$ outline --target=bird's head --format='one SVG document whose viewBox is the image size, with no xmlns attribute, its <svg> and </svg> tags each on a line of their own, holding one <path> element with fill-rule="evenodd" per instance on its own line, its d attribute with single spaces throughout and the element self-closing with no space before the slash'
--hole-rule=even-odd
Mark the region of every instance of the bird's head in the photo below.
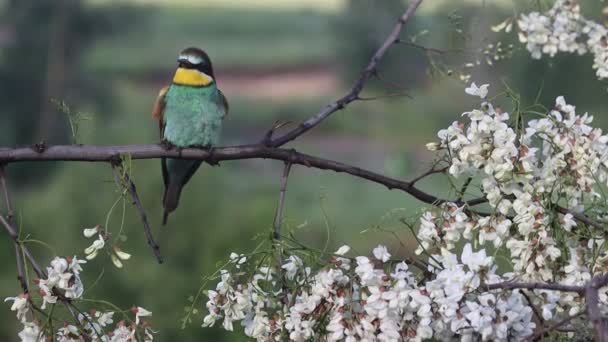
<svg viewBox="0 0 608 342">
<path fill-rule="evenodd" d="M 214 74 L 209 56 L 201 49 L 193 47 L 189 47 L 180 52 L 177 62 L 178 62 L 178 67 L 173 80 L 173 84 L 200 87 L 208 86 L 214 82 Z"/>
</svg>

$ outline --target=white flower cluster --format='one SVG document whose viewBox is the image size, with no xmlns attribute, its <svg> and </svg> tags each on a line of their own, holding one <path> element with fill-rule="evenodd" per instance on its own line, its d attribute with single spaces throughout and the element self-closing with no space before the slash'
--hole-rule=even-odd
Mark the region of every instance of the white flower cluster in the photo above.
<svg viewBox="0 0 608 342">
<path fill-rule="evenodd" d="M 553 282 L 579 286 L 584 285 L 594 274 L 608 272 L 608 258 L 603 231 L 583 221 L 577 222 L 576 215 L 584 213 L 601 222 L 603 217 L 592 210 L 606 201 L 601 189 L 608 184 L 608 137 L 598 128 L 591 127 L 593 116 L 576 114 L 575 107 L 569 104 L 561 96 L 556 99 L 555 107 L 545 116 L 530 121 L 516 131 L 508 125 L 509 115 L 485 101 L 480 108 L 463 114 L 469 121 L 465 123 L 456 122 L 438 133 L 439 142 L 426 145 L 432 150 L 445 150 L 451 164 L 448 172 L 454 177 L 467 176 L 479 181 L 481 193 L 492 209 L 490 214 L 479 215 L 463 204 L 447 203 L 441 206 L 438 211 L 427 211 L 422 215 L 417 236 L 420 242 L 417 254 L 442 250 L 454 250 L 457 242 L 463 239 L 482 245 L 491 241 L 495 248 L 504 248 L 514 271 L 510 277 L 523 281 Z M 556 314 L 574 315 L 583 309 L 583 299 L 577 295 L 547 291 L 536 291 L 535 304 L 542 306 L 544 319 L 553 319 Z M 608 303 L 605 289 L 600 299 L 602 306 Z"/>
<path fill-rule="evenodd" d="M 349 258 L 342 256 L 350 250 L 346 245 L 340 248 L 325 267 L 312 274 L 299 257 L 291 255 L 283 267 L 294 282 L 286 283 L 265 265 L 251 280 L 238 281 L 238 276 L 224 269 L 216 289 L 208 292 L 209 300 L 206 305 L 210 313 L 204 318 L 203 326 L 211 326 L 221 319 L 225 329 L 232 331 L 234 322 L 240 321 L 246 335 L 259 341 L 280 340 L 306 341 L 311 340 L 342 341 L 420 341 L 430 338 L 459 338 L 472 341 L 479 337 L 488 340 L 504 341 L 530 336 L 536 324 L 532 322 L 532 309 L 525 305 L 525 298 L 517 292 L 479 292 L 479 284 L 499 282 L 504 279 L 495 274 L 494 260 L 483 251 L 473 252 L 471 245 L 467 243 L 460 257 L 444 249 L 441 254 L 432 257 L 440 263 L 427 269 L 434 277 L 420 284 L 405 262 L 391 261 L 391 255 L 383 245 L 373 250 L 373 257 L 360 256 Z"/>
<path fill-rule="evenodd" d="M 487 285 L 513 281 L 554 283 L 583 286 L 596 274 L 608 272 L 608 259 L 604 231 L 578 217 L 584 213 L 588 219 L 605 222 L 606 217 L 593 208 L 600 208 L 606 202 L 601 188 L 608 185 L 608 138 L 600 129 L 591 127 L 593 118 L 587 114 L 579 115 L 563 97 L 557 97 L 554 109 L 526 123 L 520 112 L 512 128 L 509 114 L 485 101 L 478 109 L 463 113 L 466 123 L 456 122 L 438 133 L 439 141 L 426 146 L 433 151 L 443 151 L 450 163 L 449 174 L 456 178 L 471 178 L 481 195 L 473 202 L 489 204 L 490 212 L 479 212 L 465 201 L 443 204 L 422 214 L 417 235 L 419 245 L 415 254 L 427 256 L 426 266 L 413 272 L 404 261 L 394 260 L 384 246 L 375 247 L 371 257 L 362 256 L 347 258 L 350 247 L 342 246 L 325 265 L 314 271 L 297 255 L 286 256 L 278 274 L 267 264 L 250 279 L 242 269 L 243 257 L 236 254 L 230 258 L 235 271 L 224 270 L 215 290 L 209 292 L 208 313 L 202 325 L 211 326 L 221 320 L 226 330 L 234 330 L 233 322 L 240 322 L 246 335 L 258 340 L 397 341 L 417 341 L 430 338 L 493 341 L 522 340 L 537 332 L 532 305 L 540 309 L 537 317 L 554 322 L 577 314 L 585 308 L 584 297 L 574 293 L 543 290 L 526 291 L 526 296 L 519 290 L 487 290 Z M 496 260 L 486 252 L 490 246 L 510 264 L 511 272 L 498 274 Z M 489 85 L 472 84 L 465 93 L 484 99 L 488 96 Z M 600 310 L 608 313 L 608 287 L 600 291 Z M 572 324 L 586 325 L 581 321 L 571 320 Z"/>
<path fill-rule="evenodd" d="M 91 245 L 84 250 L 87 260 L 91 260 L 97 257 L 98 253 L 103 250 L 106 246 L 106 241 L 109 240 L 109 234 L 105 231 L 98 225 L 92 228 L 85 228 L 83 231 L 83 235 L 87 238 L 91 238 L 97 235 L 97 239 L 95 239 Z M 119 246 L 113 245 L 110 253 L 111 260 L 115 267 L 119 268 L 123 268 L 123 261 L 130 259 L 131 255 L 123 251 Z"/>
<path fill-rule="evenodd" d="M 526 44 L 526 48 L 530 51 L 532 58 L 540 59 L 544 53 L 552 57 L 559 52 L 577 53 L 580 55 L 591 52 L 594 57 L 594 68 L 599 79 L 608 78 L 608 31 L 605 26 L 583 17 L 580 12 L 580 5 L 574 0 L 558 0 L 550 10 L 544 14 L 533 12 L 521 16 L 518 22 L 519 30 L 519 40 Z"/>
<path fill-rule="evenodd" d="M 18 336 L 22 342 L 43 342 L 49 340 L 54 340 L 60 342 L 66 342 L 85 341 L 83 334 L 89 337 L 91 341 L 110 342 L 117 342 L 138 341 L 138 327 L 143 333 L 142 341 L 152 341 L 154 332 L 145 321 L 141 321 L 141 317 L 150 316 L 152 313 L 140 307 L 131 310 L 135 315 L 135 323 L 128 325 L 123 321 L 119 321 L 112 330 L 110 326 L 114 321 L 112 311 L 104 312 L 92 309 L 89 314 L 78 314 L 78 326 L 67 323 L 55 331 L 51 331 L 51 326 L 42 324 L 35 318 L 32 303 L 32 296 L 28 294 L 22 294 L 15 297 L 9 297 L 4 300 L 13 302 L 11 310 L 16 312 L 17 317 L 23 325 L 23 329 L 19 332 Z M 84 289 L 80 276 L 82 269 L 81 265 L 87 262 L 74 256 L 66 258 L 55 257 L 47 268 L 47 279 L 36 279 L 39 294 L 42 298 L 42 304 L 38 310 L 46 310 L 48 304 L 56 304 L 60 296 L 73 300 L 82 299 Z"/>
</svg>

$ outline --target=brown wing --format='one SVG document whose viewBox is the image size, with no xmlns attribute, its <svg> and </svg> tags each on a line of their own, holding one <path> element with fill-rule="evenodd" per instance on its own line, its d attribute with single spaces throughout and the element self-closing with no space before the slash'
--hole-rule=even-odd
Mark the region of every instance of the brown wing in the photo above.
<svg viewBox="0 0 608 342">
<path fill-rule="evenodd" d="M 161 89 L 157 98 L 154 104 L 152 115 L 153 119 L 158 121 L 161 142 L 164 137 L 164 118 L 165 100 L 165 96 L 168 92 L 169 86 L 166 86 Z M 168 183 L 168 175 L 166 163 L 166 159 L 161 157 L 161 167 L 163 179 L 165 186 L 165 193 L 163 196 L 163 202 L 164 204 L 166 194 L 166 190 Z"/>
<path fill-rule="evenodd" d="M 159 124 L 160 138 L 163 139 L 164 123 L 164 119 L 163 114 L 164 116 L 165 100 L 165 96 L 168 92 L 169 86 L 166 86 L 161 89 L 157 98 L 154 104 L 152 115 L 153 119 L 157 120 Z"/>
<path fill-rule="evenodd" d="M 220 96 L 221 102 L 222 100 L 222 104 L 224 107 L 225 114 L 224 112 L 224 118 L 228 115 L 229 111 L 229 105 L 225 96 L 221 91 L 221 90 L 218 89 L 218 92 Z"/>
</svg>

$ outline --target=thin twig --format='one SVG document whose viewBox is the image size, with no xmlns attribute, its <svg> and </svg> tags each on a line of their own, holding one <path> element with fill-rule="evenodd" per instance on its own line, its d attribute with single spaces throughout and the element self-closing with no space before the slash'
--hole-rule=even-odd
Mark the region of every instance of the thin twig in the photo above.
<svg viewBox="0 0 608 342">
<path fill-rule="evenodd" d="M 585 286 L 578 286 L 566 285 L 551 283 L 523 283 L 511 281 L 507 281 L 499 283 L 491 284 L 483 284 L 479 286 L 483 290 L 492 290 L 499 289 L 510 290 L 517 289 L 540 290 L 538 289 L 552 290 L 564 292 L 574 292 L 584 296 L 585 290 Z"/>
<path fill-rule="evenodd" d="M 273 248 L 276 254 L 277 272 L 280 275 L 283 292 L 283 298 L 280 300 L 285 301 L 287 298 L 287 289 L 285 275 L 282 268 L 283 264 L 282 248 L 280 244 L 281 236 L 281 228 L 283 217 L 286 190 L 292 163 L 289 161 L 285 163 L 281 179 L 281 183 L 273 225 L 273 234 L 272 232 Z"/>
<path fill-rule="evenodd" d="M 136 187 L 127 173 L 121 173 L 122 164 L 119 162 L 112 162 L 112 169 L 115 181 L 117 185 L 127 190 L 131 197 L 132 203 L 138 211 L 140 218 L 143 224 L 144 232 L 148 244 L 152 250 L 159 264 L 163 262 L 159 247 L 154 238 L 152 232 L 145 210 L 137 193 Z"/>
<path fill-rule="evenodd" d="M 410 182 L 412 185 L 416 183 L 430 175 L 440 173 L 444 173 L 448 168 L 449 167 L 444 167 L 439 169 L 435 169 L 435 164 L 432 168 L 421 175 L 417 177 L 410 181 Z"/>
<path fill-rule="evenodd" d="M 273 226 L 273 240 L 280 240 L 281 236 L 281 228 L 283 213 L 285 199 L 285 195 L 289 176 L 292 164 L 292 163 L 288 161 L 285 164 L 281 180 L 281 185 L 279 194 L 277 207 L 274 219 Z"/>
<path fill-rule="evenodd" d="M 525 291 L 521 290 L 522 291 L 519 291 L 526 300 L 531 308 L 532 308 L 534 315 L 537 319 L 540 325 L 540 328 L 542 332 L 545 328 L 545 323 L 544 319 L 542 315 L 538 309 L 534 304 L 530 297 Z"/>
<path fill-rule="evenodd" d="M 425 46 L 415 43 L 411 41 L 407 41 L 400 39 L 396 39 L 395 43 L 416 48 L 424 51 L 441 55 L 448 53 L 455 52 L 453 53 L 459 52 L 463 51 L 458 49 L 452 50 L 447 50 L 430 47 Z"/>
<path fill-rule="evenodd" d="M 554 331 L 563 332 L 560 328 L 566 324 L 579 317 L 583 315 L 585 313 L 581 311 L 582 312 L 580 312 L 576 314 L 565 318 L 555 324 L 545 328 L 531 336 L 526 339 L 525 341 L 537 341 L 538 339 L 542 339 L 543 337 L 548 335 L 549 333 Z"/>
<path fill-rule="evenodd" d="M 457 202 L 458 203 L 462 202 L 462 200 L 472 180 L 472 177 L 468 177 L 463 184 L 459 192 Z"/>
<path fill-rule="evenodd" d="M 392 31 L 371 58 L 366 68 L 364 69 L 359 78 L 355 83 L 348 94 L 324 107 L 323 109 L 296 127 L 270 142 L 269 146 L 278 147 L 283 145 L 295 139 L 316 126 L 335 112 L 343 108 L 350 103 L 358 99 L 359 96 L 368 80 L 375 74 L 379 63 L 386 53 L 396 42 L 404 26 L 411 18 L 423 0 L 412 0 L 404 13 L 399 19 Z"/>
<path fill-rule="evenodd" d="M 15 224 L 14 215 L 7 183 L 6 178 L 6 174 L 5 170 L 4 165 L 0 165 L 0 186 L 2 190 L 4 196 L 7 213 L 7 219 L 10 224 L 16 228 L 17 237 L 19 235 L 19 227 Z M 23 252 L 21 246 L 18 242 L 14 242 L 16 259 L 17 277 L 21 287 L 25 294 L 29 293 L 29 289 L 28 282 L 26 275 L 24 262 L 23 257 Z"/>
<path fill-rule="evenodd" d="M 358 97 L 357 100 L 360 101 L 373 101 L 381 99 L 397 97 L 406 97 L 411 99 L 412 97 L 406 92 L 393 92 L 395 93 L 390 93 L 376 96 L 366 97 Z"/>
</svg>

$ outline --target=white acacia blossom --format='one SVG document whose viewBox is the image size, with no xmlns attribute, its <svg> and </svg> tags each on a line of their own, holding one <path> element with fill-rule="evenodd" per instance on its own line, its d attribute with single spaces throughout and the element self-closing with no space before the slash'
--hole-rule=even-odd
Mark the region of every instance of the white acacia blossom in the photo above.
<svg viewBox="0 0 608 342">
<path fill-rule="evenodd" d="M 525 43 L 527 49 L 531 54 L 532 58 L 539 59 L 545 54 L 552 57 L 561 52 L 582 54 L 591 53 L 594 58 L 593 68 L 596 69 L 596 74 L 599 79 L 608 78 L 608 29 L 603 25 L 583 17 L 580 12 L 580 5 L 574 0 L 558 0 L 547 13 L 532 12 L 520 16 L 518 21 L 520 42 Z"/>
<path fill-rule="evenodd" d="M 31 310 L 31 302 L 38 306 L 38 298 L 29 294 L 23 294 L 18 296 L 5 298 L 6 302 L 12 301 L 11 310 L 16 312 L 18 318 L 23 325 L 23 329 L 17 334 L 21 342 L 41 342 L 49 340 L 64 342 L 85 341 L 84 333 L 92 341 L 108 342 L 112 341 L 121 342 L 152 341 L 154 332 L 147 323 L 140 318 L 150 316 L 152 312 L 137 306 L 131 310 L 135 319 L 127 324 L 123 319 L 112 326 L 115 321 L 114 312 L 91 309 L 90 313 L 78 313 L 78 326 L 67 322 L 52 332 L 51 326 L 42 324 L 35 317 L 36 311 Z M 81 266 L 87 262 L 74 256 L 65 258 L 55 257 L 46 269 L 47 275 L 45 279 L 37 279 L 38 293 L 42 300 L 38 310 L 54 311 L 48 309 L 48 304 L 58 303 L 60 294 L 76 302 L 83 298 L 84 287 L 79 275 L 83 270 Z M 53 338 L 45 336 L 54 336 Z M 44 320 L 48 319 L 44 316 Z"/>
<path fill-rule="evenodd" d="M 485 285 L 513 281 L 554 283 L 583 286 L 596 274 L 608 271 L 608 257 L 603 231 L 577 218 L 584 213 L 589 219 L 604 223 L 607 218 L 598 209 L 605 202 L 602 187 L 608 186 L 608 138 L 601 129 L 592 127 L 593 116 L 576 113 L 576 108 L 560 96 L 545 116 L 536 115 L 526 122 L 521 116 L 525 113 L 515 113 L 517 125 L 512 126 L 511 115 L 489 102 L 483 102 L 479 108 L 463 113 L 464 122 L 456 122 L 438 133 L 439 141 L 427 145 L 447 162 L 449 176 L 464 183 L 468 177 L 475 180 L 478 194 L 471 203 L 467 197 L 455 203 L 448 202 L 422 213 L 417 234 L 418 247 L 415 252 L 423 259 L 415 267 L 392 257 L 387 248 L 380 245 L 368 256 L 343 257 L 351 249 L 344 245 L 319 268 L 308 267 L 303 257 L 287 255 L 278 275 L 271 264 L 265 264 L 252 276 L 237 268 L 221 271 L 221 281 L 209 292 L 204 327 L 221 323 L 225 329 L 233 331 L 237 321 L 246 335 L 259 341 L 277 340 L 378 341 L 420 341 L 425 339 L 502 341 L 523 340 L 538 332 L 533 305 L 542 319 L 554 323 L 585 310 L 584 297 L 574 293 L 543 290 L 488 290 Z M 600 291 L 600 310 L 608 313 L 608 288 Z M 509 265 L 509 272 L 498 273 L 496 254 Z M 471 95 L 486 98 L 488 86 L 481 95 L 473 86 L 466 91 Z M 483 213 L 476 211 L 476 203 L 489 205 L 490 210 Z M 586 326 L 581 318 L 571 323 Z"/>
<path fill-rule="evenodd" d="M 264 267 L 249 280 L 224 270 L 216 289 L 208 292 L 208 314 L 204 319 L 203 326 L 213 326 L 220 320 L 225 329 L 233 331 L 235 322 L 240 322 L 245 334 L 259 341 L 290 339 L 294 341 L 318 340 L 337 341 L 421 341 L 430 337 L 447 338 L 482 336 L 486 340 L 507 340 L 511 338 L 520 338 L 531 335 L 536 324 L 532 321 L 532 309 L 525 305 L 525 298 L 517 292 L 492 291 L 478 296 L 479 284 L 499 282 L 505 280 L 496 274 L 492 257 L 487 256 L 483 250 L 475 252 L 468 243 L 460 257 L 445 249 L 433 258 L 439 261 L 437 267 L 429 266 L 428 271 L 434 273 L 434 279 L 418 284 L 415 274 L 405 262 L 384 262 L 387 248 L 379 245 L 374 251 L 374 258 L 359 256 L 351 260 L 357 265 L 352 269 L 332 258 L 329 264 L 307 279 L 288 284 L 298 290 L 287 289 L 278 276 Z M 294 267 L 293 258 L 288 258 L 289 270 Z M 299 271 L 309 273 L 298 263 Z"/>
</svg>

